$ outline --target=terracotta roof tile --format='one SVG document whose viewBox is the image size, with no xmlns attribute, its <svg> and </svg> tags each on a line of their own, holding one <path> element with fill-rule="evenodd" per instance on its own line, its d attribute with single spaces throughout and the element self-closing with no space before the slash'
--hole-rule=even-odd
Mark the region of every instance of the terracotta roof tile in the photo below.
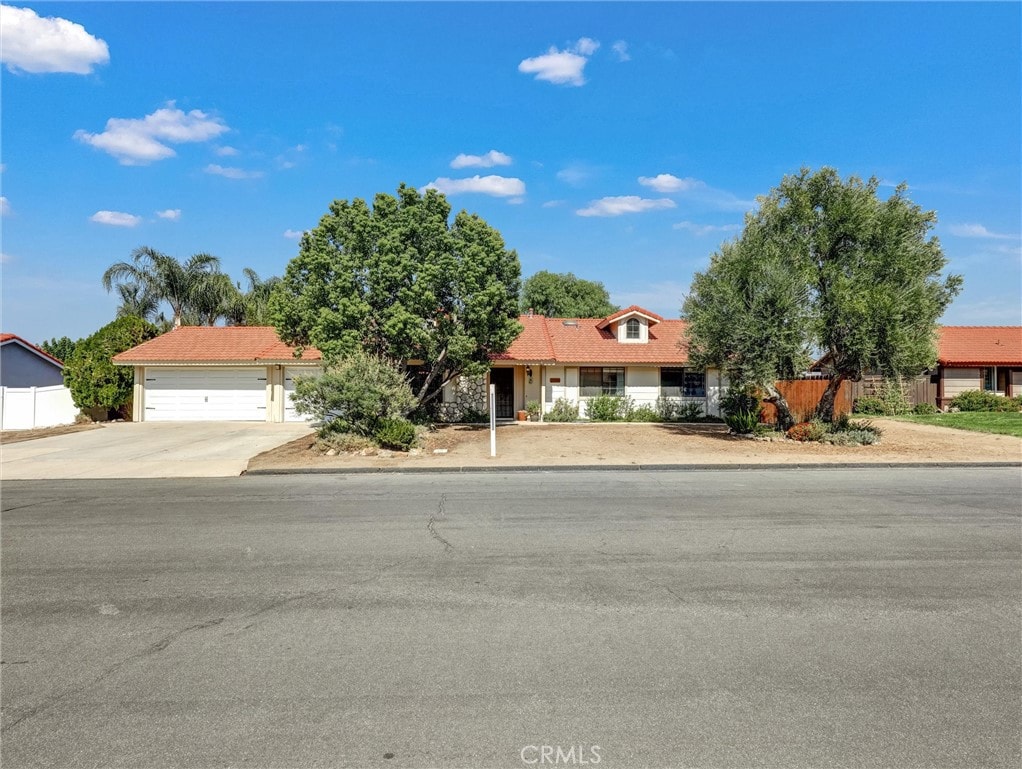
<svg viewBox="0 0 1022 769">
<path fill-rule="evenodd" d="M 540 316 L 522 316 L 519 320 L 525 328 L 505 354 L 493 356 L 493 360 L 528 363 L 543 363 L 685 365 L 688 359 L 683 335 L 687 324 L 681 320 L 663 320 L 649 329 L 649 341 L 645 343 L 620 343 L 610 331 L 599 327 L 605 319 L 579 319 L 547 318 Z M 643 313 L 656 318 L 653 314 L 638 308 Z"/>
<path fill-rule="evenodd" d="M 942 365 L 977 366 L 1010 365 L 1022 366 L 1022 326 L 943 326 L 940 330 L 938 349 L 938 360 Z"/>
<path fill-rule="evenodd" d="M 63 367 L 63 362 L 59 359 L 43 350 L 37 346 L 12 333 L 0 333 L 0 344 L 15 341 L 32 351 L 52 362 Z"/>
<path fill-rule="evenodd" d="M 121 364 L 171 362 L 223 362 L 228 363 L 251 362 L 294 361 L 295 348 L 282 342 L 273 327 L 259 326 L 233 326 L 221 327 L 183 326 L 114 356 L 113 361 Z M 300 361 L 319 361 L 322 357 L 318 349 L 306 347 Z"/>
</svg>

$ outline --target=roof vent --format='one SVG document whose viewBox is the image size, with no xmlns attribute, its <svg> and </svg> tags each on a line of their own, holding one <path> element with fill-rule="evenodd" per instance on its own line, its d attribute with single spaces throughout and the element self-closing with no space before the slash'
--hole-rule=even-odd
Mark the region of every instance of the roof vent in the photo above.
<svg viewBox="0 0 1022 769">
<path fill-rule="evenodd" d="M 577 320 L 564 320 L 563 325 L 567 327 L 577 327 L 579 324 Z"/>
</svg>

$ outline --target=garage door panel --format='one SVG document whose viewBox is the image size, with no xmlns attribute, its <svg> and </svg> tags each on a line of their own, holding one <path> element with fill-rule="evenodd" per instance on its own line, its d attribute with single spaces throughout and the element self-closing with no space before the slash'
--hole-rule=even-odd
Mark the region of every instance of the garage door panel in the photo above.
<svg viewBox="0 0 1022 769">
<path fill-rule="evenodd" d="M 285 422 L 299 422 L 313 420 L 313 416 L 302 413 L 294 406 L 293 397 L 295 387 L 294 378 L 312 378 L 318 376 L 322 373 L 321 368 L 301 367 L 285 367 L 284 372 L 285 411 L 284 418 Z"/>
<path fill-rule="evenodd" d="M 152 421 L 265 421 L 267 416 L 266 399 L 266 371 L 261 367 L 250 368 L 168 369 L 148 370 L 146 374 L 145 419 Z"/>
</svg>

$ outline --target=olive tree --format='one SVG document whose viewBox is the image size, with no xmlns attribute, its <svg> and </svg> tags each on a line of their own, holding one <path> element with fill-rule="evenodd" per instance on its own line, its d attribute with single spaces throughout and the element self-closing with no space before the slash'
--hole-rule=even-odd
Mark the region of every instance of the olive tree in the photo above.
<svg viewBox="0 0 1022 769">
<path fill-rule="evenodd" d="M 937 321 L 962 287 L 961 276 L 941 276 L 947 262 L 937 238 L 929 234 L 937 220 L 934 212 L 923 210 L 906 196 L 907 186 L 901 184 L 886 201 L 877 197 L 878 179 L 841 178 L 831 167 L 786 176 L 747 218 L 742 235 L 715 254 L 707 271 L 696 275 L 683 310 L 689 320 L 689 343 L 697 360 L 720 366 L 738 382 L 762 386 L 778 404 L 780 414 L 785 404 L 771 388 L 773 379 L 787 378 L 803 369 L 810 353 L 824 355 L 833 374 L 817 407 L 816 417 L 832 421 L 836 394 L 844 380 L 859 380 L 867 370 L 891 377 L 916 375 L 935 363 Z M 713 303 L 727 302 L 726 317 Z"/>
</svg>

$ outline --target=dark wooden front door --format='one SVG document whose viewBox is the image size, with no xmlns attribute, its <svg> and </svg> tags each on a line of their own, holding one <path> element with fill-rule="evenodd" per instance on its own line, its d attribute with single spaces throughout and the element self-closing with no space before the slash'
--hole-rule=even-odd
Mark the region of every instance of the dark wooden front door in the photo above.
<svg viewBox="0 0 1022 769">
<path fill-rule="evenodd" d="M 495 387 L 495 405 L 496 417 L 500 419 L 506 419 L 514 418 L 514 368 L 492 368 L 490 372 L 490 381 Z"/>
</svg>

